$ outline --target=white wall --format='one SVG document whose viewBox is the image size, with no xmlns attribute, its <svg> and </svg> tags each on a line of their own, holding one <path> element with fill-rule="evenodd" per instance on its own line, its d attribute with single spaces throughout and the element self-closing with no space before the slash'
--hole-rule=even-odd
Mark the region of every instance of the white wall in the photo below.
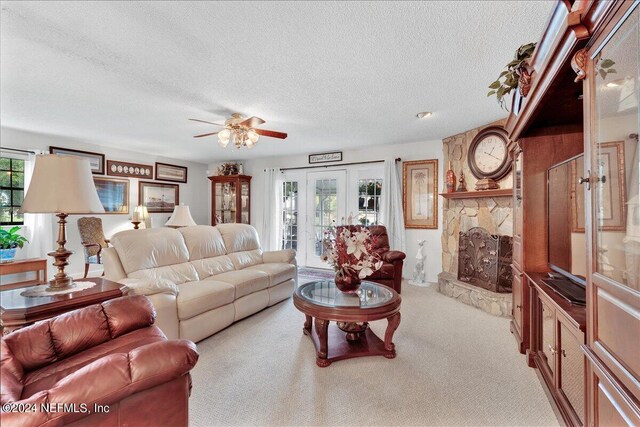
<svg viewBox="0 0 640 427">
<path fill-rule="evenodd" d="M 154 165 L 156 161 L 188 167 L 188 184 L 180 184 L 179 198 L 181 203 L 188 205 L 196 224 L 210 224 L 210 186 L 206 174 L 207 164 L 190 162 L 158 156 L 154 153 L 144 153 L 121 150 L 64 137 L 22 131 L 1 127 L 0 132 L 0 140 L 1 146 L 19 149 L 48 151 L 50 146 L 55 146 L 102 153 L 106 155 L 106 159 L 126 161 Z M 138 204 L 138 179 L 130 178 L 130 209 L 129 214 L 94 215 L 102 218 L 104 231 L 107 238 L 119 231 L 133 228 L 130 222 L 132 211 Z M 66 248 L 75 252 L 70 259 L 70 265 L 66 268 L 67 273 L 76 277 L 82 277 L 84 270 L 84 258 L 76 220 L 81 216 L 68 216 Z M 153 227 L 160 227 L 170 218 L 170 213 L 151 213 Z M 96 265 L 91 265 L 89 276 L 100 275 L 103 267 Z M 57 237 L 57 218 L 54 217 L 54 223 L 51 231 L 54 243 Z M 53 266 L 49 266 L 48 275 L 53 276 Z M 24 252 L 17 256 L 24 257 Z M 54 245 L 51 250 L 55 249 Z"/>
<path fill-rule="evenodd" d="M 421 142 L 376 146 L 372 146 L 365 149 L 343 151 L 343 163 L 377 160 L 393 159 L 399 157 L 403 160 L 415 160 L 438 159 L 438 192 L 443 188 L 443 148 L 441 139 Z M 251 223 L 259 230 L 261 229 L 265 192 L 262 178 L 264 168 L 284 168 L 310 166 L 307 155 L 268 157 L 259 159 L 243 161 L 245 174 L 252 176 L 251 189 Z M 407 255 L 404 270 L 404 277 L 411 277 L 415 264 L 415 255 L 418 248 L 417 241 L 423 239 L 427 241 L 425 245 L 427 259 L 426 272 L 428 281 L 437 283 L 437 276 L 442 270 L 442 247 L 441 243 L 442 223 L 442 199 L 438 197 L 438 230 L 418 230 L 406 229 Z M 217 171 L 218 163 L 209 165 L 210 171 Z M 316 152 L 323 152 L 321 146 Z"/>
</svg>

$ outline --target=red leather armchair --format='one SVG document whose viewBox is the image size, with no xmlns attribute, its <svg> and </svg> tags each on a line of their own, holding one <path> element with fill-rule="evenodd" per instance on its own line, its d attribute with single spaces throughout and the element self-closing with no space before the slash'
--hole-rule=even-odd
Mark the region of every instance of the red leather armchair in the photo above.
<svg viewBox="0 0 640 427">
<path fill-rule="evenodd" d="M 143 296 L 130 296 L 116 299 L 70 312 L 11 333 L 1 339 L 0 382 L 0 396 L 2 407 L 0 422 L 2 426 L 15 426 L 106 425 L 110 426 L 153 425 L 187 426 L 188 421 L 188 402 L 191 386 L 190 370 L 195 366 L 198 356 L 194 343 L 186 340 L 167 340 L 162 332 L 154 326 L 155 312 L 149 300 Z"/>
<path fill-rule="evenodd" d="M 382 284 L 391 287 L 399 293 L 401 292 L 402 272 L 404 259 L 406 258 L 406 254 L 400 251 L 390 250 L 388 233 L 385 226 L 375 225 L 366 227 L 376 239 L 374 250 L 380 257 L 383 262 L 381 269 L 375 272 L 370 276 L 365 279 L 367 280 Z M 364 226 L 354 225 L 337 227 L 339 233 L 341 228 L 346 227 L 353 231 L 360 230 Z"/>
</svg>

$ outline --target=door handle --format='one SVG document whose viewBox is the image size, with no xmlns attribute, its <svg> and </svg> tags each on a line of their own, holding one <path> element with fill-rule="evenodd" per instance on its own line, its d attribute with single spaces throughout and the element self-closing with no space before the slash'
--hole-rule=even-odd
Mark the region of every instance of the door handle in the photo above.
<svg viewBox="0 0 640 427">
<path fill-rule="evenodd" d="M 587 172 L 587 176 L 586 178 L 582 177 L 579 178 L 578 181 L 579 184 L 583 184 L 586 183 L 587 185 L 587 190 L 590 190 L 590 176 L 591 174 L 589 169 Z"/>
<path fill-rule="evenodd" d="M 549 344 L 548 347 L 549 350 L 552 355 L 555 355 L 557 352 L 551 344 Z"/>
</svg>

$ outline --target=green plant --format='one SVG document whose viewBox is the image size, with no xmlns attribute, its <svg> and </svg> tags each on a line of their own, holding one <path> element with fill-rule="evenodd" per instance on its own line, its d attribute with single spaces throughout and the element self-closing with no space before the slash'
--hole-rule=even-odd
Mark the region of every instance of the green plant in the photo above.
<svg viewBox="0 0 640 427">
<path fill-rule="evenodd" d="M 599 67 L 598 72 L 603 79 L 605 79 L 608 74 L 618 73 L 615 69 L 611 68 L 616 63 L 612 60 L 610 59 L 606 59 L 602 58 L 604 59 L 598 64 Z"/>
<path fill-rule="evenodd" d="M 517 88 L 520 75 L 519 70 L 524 66 L 526 61 L 531 57 L 536 46 L 536 43 L 529 43 L 521 46 L 517 49 L 513 60 L 506 65 L 506 70 L 502 71 L 497 79 L 489 85 L 490 90 L 487 95 L 488 97 L 494 95 L 495 95 L 500 106 L 506 110 L 508 110 L 504 101 L 504 97 L 510 93 L 513 89 Z"/>
<path fill-rule="evenodd" d="M 0 229 L 0 249 L 10 249 L 18 247 L 22 248 L 26 242 L 28 244 L 28 240 L 24 237 L 16 233 L 20 230 L 20 226 L 15 226 L 8 230 Z"/>
</svg>

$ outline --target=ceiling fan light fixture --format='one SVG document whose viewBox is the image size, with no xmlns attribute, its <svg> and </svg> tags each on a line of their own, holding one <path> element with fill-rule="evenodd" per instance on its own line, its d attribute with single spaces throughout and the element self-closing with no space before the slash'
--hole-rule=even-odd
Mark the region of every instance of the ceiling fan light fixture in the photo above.
<svg viewBox="0 0 640 427">
<path fill-rule="evenodd" d="M 224 129 L 218 133 L 218 140 L 219 144 L 223 147 L 227 146 L 230 140 L 231 135 L 231 131 L 228 129 Z"/>
<path fill-rule="evenodd" d="M 247 132 L 247 138 L 252 144 L 253 145 L 258 142 L 259 138 L 259 134 L 253 129 L 249 129 Z"/>
</svg>

